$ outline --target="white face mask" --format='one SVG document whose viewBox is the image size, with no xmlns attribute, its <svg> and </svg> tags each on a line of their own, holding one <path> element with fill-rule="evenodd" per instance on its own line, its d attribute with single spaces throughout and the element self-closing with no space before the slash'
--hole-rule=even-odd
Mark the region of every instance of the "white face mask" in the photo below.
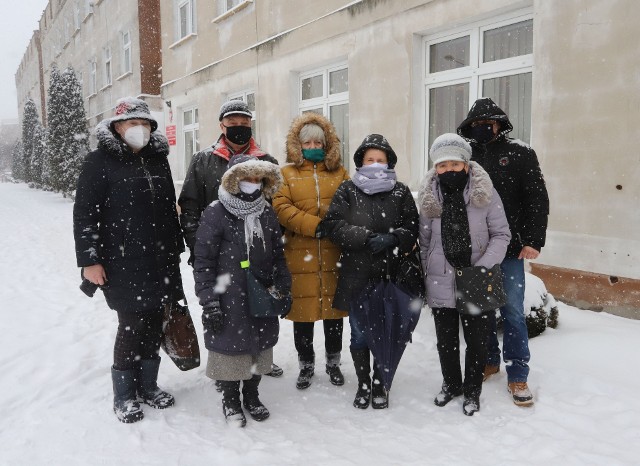
<svg viewBox="0 0 640 466">
<path fill-rule="evenodd" d="M 150 139 L 150 129 L 142 125 L 138 125 L 129 128 L 126 130 L 123 139 L 133 150 L 137 151 L 141 149 L 147 145 Z"/>
<path fill-rule="evenodd" d="M 388 164 L 377 163 L 377 162 L 364 166 L 366 167 L 377 168 L 386 169 L 388 168 Z"/>
<path fill-rule="evenodd" d="M 262 188 L 262 183 L 254 183 L 246 181 L 239 181 L 239 187 L 242 192 L 248 194 L 252 194 L 256 192 L 258 190 Z"/>
</svg>

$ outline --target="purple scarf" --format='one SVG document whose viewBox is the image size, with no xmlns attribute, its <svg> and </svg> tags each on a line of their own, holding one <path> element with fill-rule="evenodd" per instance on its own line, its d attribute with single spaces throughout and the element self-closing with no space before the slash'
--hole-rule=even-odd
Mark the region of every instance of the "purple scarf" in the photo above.
<svg viewBox="0 0 640 466">
<path fill-rule="evenodd" d="M 355 185 L 366 194 L 371 195 L 382 192 L 389 192 L 395 187 L 396 181 L 396 174 L 394 169 L 385 169 L 377 167 L 363 166 L 357 169 L 352 179 Z"/>
</svg>

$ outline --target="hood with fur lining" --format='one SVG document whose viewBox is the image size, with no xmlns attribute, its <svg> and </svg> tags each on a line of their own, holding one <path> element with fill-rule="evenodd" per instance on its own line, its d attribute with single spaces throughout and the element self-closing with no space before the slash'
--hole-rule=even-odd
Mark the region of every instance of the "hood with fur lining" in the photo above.
<svg viewBox="0 0 640 466">
<path fill-rule="evenodd" d="M 469 164 L 469 183 L 464 192 L 465 201 L 470 203 L 479 208 L 485 207 L 491 203 L 493 192 L 493 185 L 488 174 L 478 163 L 471 161 Z M 425 215 L 431 218 L 437 218 L 441 217 L 442 211 L 442 195 L 439 188 L 439 184 L 435 167 L 428 171 L 419 188 L 419 201 L 418 203 L 421 215 Z"/>
<path fill-rule="evenodd" d="M 274 194 L 278 191 L 283 182 L 283 178 L 280 171 L 280 167 L 270 162 L 260 160 L 253 157 L 246 156 L 249 160 L 237 163 L 229 168 L 224 174 L 221 180 L 221 186 L 228 192 L 234 195 L 240 193 L 239 182 L 246 177 L 260 177 L 263 182 L 263 186 L 262 191 L 266 198 L 272 198 Z"/>
<path fill-rule="evenodd" d="M 108 152 L 120 158 L 124 158 L 128 155 L 130 156 L 132 152 L 128 145 L 115 133 L 110 129 L 111 119 L 105 119 L 96 126 L 95 132 L 98 143 L 98 148 Z M 169 147 L 167 139 L 162 133 L 156 131 L 151 133 L 148 145 L 141 149 L 139 154 L 143 152 L 147 155 L 148 149 L 152 147 L 152 155 L 161 155 L 166 157 L 169 153 Z"/>
<path fill-rule="evenodd" d="M 292 123 L 286 139 L 286 161 L 293 164 L 297 167 L 303 166 L 305 160 L 302 154 L 302 146 L 299 138 L 299 134 L 302 128 L 307 124 L 316 124 L 323 130 L 326 143 L 324 148 L 325 154 L 324 165 L 328 171 L 333 171 L 339 168 L 342 163 L 340 152 L 340 141 L 331 122 L 321 115 L 311 112 L 298 116 Z"/>
</svg>

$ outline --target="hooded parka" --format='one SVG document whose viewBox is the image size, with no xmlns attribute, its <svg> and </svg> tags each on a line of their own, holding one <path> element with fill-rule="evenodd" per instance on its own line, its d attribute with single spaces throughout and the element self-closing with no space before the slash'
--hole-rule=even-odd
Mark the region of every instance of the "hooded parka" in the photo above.
<svg viewBox="0 0 640 466">
<path fill-rule="evenodd" d="M 467 117 L 458 127 L 457 133 L 469 141 L 472 147 L 472 160 L 480 164 L 489 175 L 497 192 L 502 200 L 512 235 L 506 258 L 517 258 L 525 245 L 540 251 L 545 244 L 546 233 L 549 211 L 549 199 L 544 180 L 535 151 L 524 142 L 508 138 L 507 134 L 514 129 L 505 112 L 489 98 L 477 99 L 470 110 Z M 478 143 L 471 135 L 471 123 L 481 120 L 496 120 L 500 125 L 499 132 L 493 140 L 485 144 Z"/>
<path fill-rule="evenodd" d="M 86 156 L 78 182 L 73 214 L 77 264 L 81 268 L 101 263 L 105 269 L 107 281 L 102 288 L 109 307 L 119 312 L 158 312 L 164 303 L 183 299 L 183 292 L 179 268 L 180 254 L 185 250 L 177 215 L 174 186 L 167 158 L 169 150 L 166 138 L 159 132 L 152 132 L 149 144 L 136 154 L 109 128 L 109 120 L 105 120 L 96 127 L 98 148 Z"/>
<path fill-rule="evenodd" d="M 427 173 L 420 187 L 419 195 L 420 215 L 420 249 L 422 266 L 425 273 L 425 280 L 427 300 L 426 304 L 431 308 L 456 308 L 455 270 L 446 259 L 442 239 L 442 216 L 443 196 L 435 169 L 431 169 Z M 472 250 L 471 255 L 471 264 L 488 268 L 500 263 L 504 258 L 511 236 L 502 203 L 488 175 L 478 163 L 469 162 L 469 180 L 463 193 L 468 219 Z"/>
<path fill-rule="evenodd" d="M 292 275 L 292 286 L 293 306 L 286 318 L 298 322 L 313 322 L 319 320 L 344 318 L 347 314 L 332 307 L 338 274 L 339 248 L 327 238 L 318 239 L 315 235 L 319 223 L 325 216 L 334 194 L 342 182 L 349 178 L 348 171 L 341 165 L 340 142 L 331 123 L 323 116 L 313 113 L 307 113 L 294 120 L 288 134 L 286 143 L 287 163 L 282 169 L 284 183 L 273 199 L 273 206 L 281 225 L 285 227 L 285 253 L 289 269 Z M 325 136 L 325 160 L 316 163 L 303 158 L 299 133 L 306 124 L 315 124 L 322 128 Z"/>
</svg>

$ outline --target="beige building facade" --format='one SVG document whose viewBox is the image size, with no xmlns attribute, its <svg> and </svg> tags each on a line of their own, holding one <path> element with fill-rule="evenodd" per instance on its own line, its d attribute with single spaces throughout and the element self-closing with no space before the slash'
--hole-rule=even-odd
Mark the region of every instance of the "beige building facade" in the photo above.
<svg viewBox="0 0 640 466">
<path fill-rule="evenodd" d="M 385 135 L 399 155 L 398 175 L 415 190 L 428 167 L 429 143 L 442 132 L 454 131 L 476 98 L 490 95 L 509 115 L 516 128 L 511 135 L 531 144 L 538 154 L 550 194 L 551 206 L 547 245 L 532 267 L 556 296 L 574 304 L 640 318 L 640 217 L 638 213 L 640 164 L 631 125 L 640 118 L 640 58 L 635 41 L 636 18 L 640 17 L 640 3 L 630 0 L 607 1 L 585 0 L 550 1 L 480 0 L 329 0 L 321 2 L 293 0 L 161 0 L 163 69 L 162 95 L 167 124 L 176 135 L 170 158 L 175 179 L 181 183 L 194 151 L 212 144 L 219 137 L 218 109 L 225 100 L 238 97 L 248 102 L 255 114 L 254 135 L 263 148 L 283 162 L 285 137 L 292 118 L 306 111 L 321 111 L 333 121 L 343 142 L 345 164 L 353 172 L 352 153 L 366 134 L 377 132 Z"/>
</svg>

